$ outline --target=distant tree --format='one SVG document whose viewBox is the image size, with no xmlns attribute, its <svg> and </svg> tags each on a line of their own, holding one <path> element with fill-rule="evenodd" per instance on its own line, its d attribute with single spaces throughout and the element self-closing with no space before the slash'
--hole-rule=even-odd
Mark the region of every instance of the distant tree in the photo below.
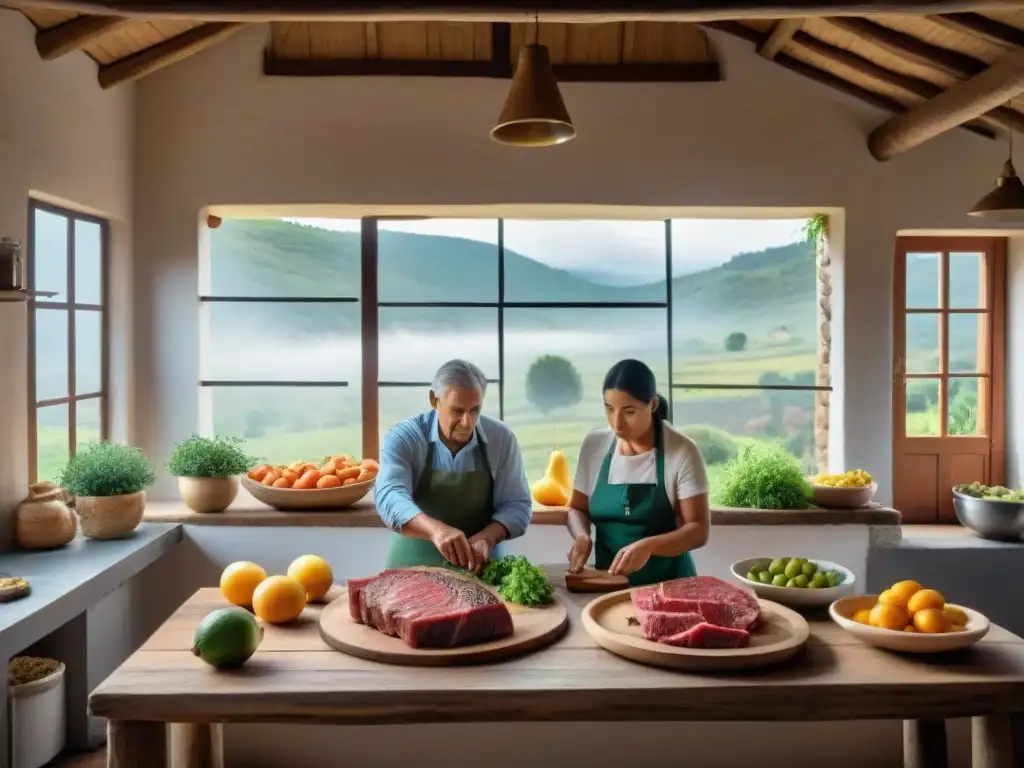
<svg viewBox="0 0 1024 768">
<path fill-rule="evenodd" d="M 580 375 L 573 363 L 564 357 L 553 355 L 544 355 L 536 359 L 528 370 L 526 378 L 527 398 L 542 414 L 547 415 L 558 409 L 571 407 L 582 400 L 582 384 Z"/>
<path fill-rule="evenodd" d="M 733 352 L 743 351 L 745 349 L 747 342 L 747 335 L 742 332 L 736 331 L 729 334 L 726 338 L 724 344 L 726 351 Z"/>
</svg>

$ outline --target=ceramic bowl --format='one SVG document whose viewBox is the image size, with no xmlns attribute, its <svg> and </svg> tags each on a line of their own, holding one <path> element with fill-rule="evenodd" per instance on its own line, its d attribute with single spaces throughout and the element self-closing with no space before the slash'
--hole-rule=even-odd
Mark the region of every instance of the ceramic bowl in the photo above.
<svg viewBox="0 0 1024 768">
<path fill-rule="evenodd" d="M 774 559 L 770 557 L 755 557 L 738 561 L 731 566 L 731 572 L 734 578 L 745 587 L 751 590 L 759 597 L 793 607 L 819 607 L 828 606 L 836 600 L 853 592 L 855 583 L 855 576 L 850 570 L 841 565 L 825 560 L 810 558 L 808 560 L 818 566 L 818 570 L 835 571 L 843 575 L 843 582 L 836 587 L 814 589 L 810 588 L 801 588 L 781 587 L 748 580 L 746 575 L 754 565 L 767 565 Z"/>
<path fill-rule="evenodd" d="M 274 488 L 258 483 L 243 475 L 241 481 L 243 486 L 254 498 L 276 509 L 284 511 L 301 510 L 335 510 L 349 508 L 364 498 L 374 486 L 376 479 L 335 488 L 319 489 L 304 489 Z"/>
<path fill-rule="evenodd" d="M 843 598 L 836 601 L 829 608 L 830 615 L 837 624 L 865 643 L 894 651 L 919 654 L 949 652 L 967 648 L 982 639 L 989 632 L 990 622 L 984 615 L 963 606 L 953 605 L 965 612 L 969 619 L 964 631 L 935 634 L 925 634 L 878 628 L 853 621 L 852 617 L 858 610 L 875 606 L 878 595 L 863 595 Z"/>
<path fill-rule="evenodd" d="M 829 509 L 852 509 L 867 506 L 872 500 L 877 490 L 877 484 L 873 482 L 869 485 L 861 487 L 840 487 L 820 485 L 812 483 L 812 502 L 819 507 Z"/>
</svg>

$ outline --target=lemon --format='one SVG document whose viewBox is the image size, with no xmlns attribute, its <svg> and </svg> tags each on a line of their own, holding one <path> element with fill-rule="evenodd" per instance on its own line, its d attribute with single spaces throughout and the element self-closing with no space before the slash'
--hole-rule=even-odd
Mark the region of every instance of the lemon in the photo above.
<svg viewBox="0 0 1024 768">
<path fill-rule="evenodd" d="M 936 609 L 941 612 L 945 605 L 945 600 L 942 594 L 935 590 L 931 589 L 923 589 L 914 593 L 909 599 L 907 603 L 907 610 L 913 615 L 920 611 L 928 609 Z"/>
<path fill-rule="evenodd" d="M 333 573 L 330 565 L 321 557 L 314 555 L 304 555 L 295 559 L 287 569 L 287 576 L 298 582 L 305 590 L 307 603 L 319 601 L 327 594 L 334 582 Z"/>
<path fill-rule="evenodd" d="M 967 614 L 961 609 L 954 606 L 946 605 L 942 610 L 954 625 L 966 626 L 969 620 Z"/>
<path fill-rule="evenodd" d="M 280 624 L 289 622 L 297 618 L 303 611 L 306 601 L 306 592 L 303 586 L 294 579 L 287 576 L 276 575 L 268 578 L 261 582 L 253 594 L 252 605 L 255 615 L 269 624 Z"/>
<path fill-rule="evenodd" d="M 237 606 L 247 608 L 251 606 L 254 592 L 259 584 L 267 578 L 266 571 L 256 563 L 249 561 L 238 561 L 227 566 L 222 573 L 220 580 L 220 589 L 224 597 L 231 603 Z"/>
<path fill-rule="evenodd" d="M 858 623 L 866 625 L 870 625 L 870 619 L 871 609 L 867 608 L 863 608 L 855 612 L 852 617 L 852 620 Z"/>
<path fill-rule="evenodd" d="M 914 625 L 920 633 L 933 634 L 945 633 L 951 631 L 952 627 L 952 623 L 942 610 L 935 608 L 924 608 L 914 613 L 913 620 Z"/>
</svg>

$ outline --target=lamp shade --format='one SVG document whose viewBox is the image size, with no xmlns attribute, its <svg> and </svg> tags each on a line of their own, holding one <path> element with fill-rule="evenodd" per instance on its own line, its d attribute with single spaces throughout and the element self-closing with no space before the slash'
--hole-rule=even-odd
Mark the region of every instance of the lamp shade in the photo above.
<svg viewBox="0 0 1024 768">
<path fill-rule="evenodd" d="M 997 180 L 995 189 L 986 195 L 970 210 L 968 215 L 1006 221 L 1024 221 L 1024 184 L 1017 175 L 1011 160 L 1007 160 L 1004 164 L 1002 174 Z"/>
<path fill-rule="evenodd" d="M 495 141 L 508 145 L 534 147 L 561 144 L 573 138 L 576 133 L 562 98 L 553 72 L 547 47 L 539 44 L 529 44 L 521 48 L 516 69 L 507 98 L 496 125 L 491 131 L 491 136 Z"/>
</svg>

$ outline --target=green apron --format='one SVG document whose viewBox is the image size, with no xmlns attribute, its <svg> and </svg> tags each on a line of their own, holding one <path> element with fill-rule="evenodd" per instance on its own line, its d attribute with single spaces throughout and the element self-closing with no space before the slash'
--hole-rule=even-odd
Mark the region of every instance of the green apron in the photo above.
<svg viewBox="0 0 1024 768">
<path fill-rule="evenodd" d="M 663 437 L 660 425 L 655 426 L 656 484 L 608 484 L 610 463 L 616 447 L 615 440 L 601 466 L 596 486 L 589 500 L 589 515 L 595 526 L 595 564 L 597 569 L 607 570 L 619 550 L 641 539 L 670 532 L 677 528 L 676 513 L 665 491 Z M 675 557 L 652 556 L 644 567 L 628 575 L 631 586 L 642 586 L 672 579 L 698 575 L 691 553 L 685 553 Z"/>
<path fill-rule="evenodd" d="M 494 481 L 481 436 L 478 431 L 477 440 L 484 468 L 468 472 L 457 472 L 435 469 L 433 465 L 436 445 L 433 441 L 428 446 L 425 468 L 413 494 L 413 501 L 427 515 L 460 530 L 468 537 L 475 535 L 492 522 L 494 505 L 493 498 Z M 444 566 L 450 564 L 431 542 L 395 533 L 391 542 L 386 564 L 387 569 L 418 566 Z M 491 557 L 501 557 L 497 547 Z"/>
</svg>

